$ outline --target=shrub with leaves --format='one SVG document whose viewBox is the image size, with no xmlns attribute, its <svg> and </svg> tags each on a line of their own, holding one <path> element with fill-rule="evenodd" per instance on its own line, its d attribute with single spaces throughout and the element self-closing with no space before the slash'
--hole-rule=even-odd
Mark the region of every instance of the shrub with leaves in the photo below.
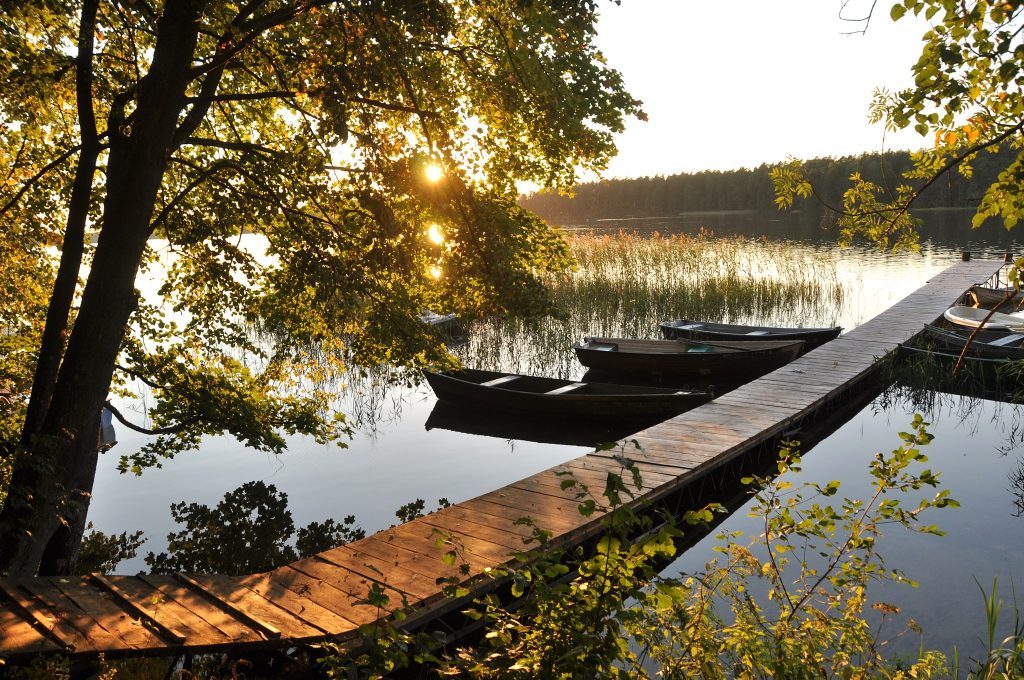
<svg viewBox="0 0 1024 680">
<path fill-rule="evenodd" d="M 774 477 L 745 480 L 761 489 L 750 512 L 763 520 L 764 532 L 743 542 L 741 534 L 720 534 L 720 556 L 700 573 L 674 578 L 659 577 L 658 570 L 674 554 L 682 525 L 712 521 L 715 506 L 686 514 L 681 521 L 657 523 L 651 512 L 642 512 L 640 473 L 633 462 L 622 456 L 622 474 L 610 474 L 599 497 L 569 475 L 562 488 L 576 490 L 581 514 L 603 514 L 605 534 L 591 551 L 553 549 L 545 532 L 534 532 L 534 548 L 510 555 L 510 566 L 490 573 L 508 584 L 517 606 L 511 607 L 496 593 L 480 598 L 465 614 L 484 623 L 484 635 L 477 645 L 454 650 L 438 662 L 438 637 L 402 632 L 403 613 L 373 640 L 375 650 L 364 655 L 362 673 L 375 678 L 383 670 L 371 663 L 386 656 L 388 672 L 407 664 L 438 663 L 442 675 L 488 678 L 729 678 L 925 678 L 946 676 L 950 670 L 942 653 L 924 651 L 910 663 L 885 659 L 878 626 L 869 623 L 873 617 L 890 618 L 899 609 L 883 602 L 871 606 L 880 614 L 868 611 L 870 585 L 880 579 L 912 583 L 903 573 L 887 567 L 875 548 L 883 530 L 890 528 L 942 535 L 937 526 L 924 522 L 925 512 L 958 505 L 939 485 L 939 474 L 919 467 L 928 460 L 922 449 L 932 438 L 919 414 L 910 432 L 901 433 L 902 445 L 887 454 L 877 453 L 868 467 L 874 483 L 869 498 L 841 498 L 839 482 L 794 484 L 788 477 L 799 470 L 799 456 L 791 443 L 782 450 Z M 325 668 L 331 677 L 354 677 L 357 665 L 349 658 L 336 654 L 325 658 Z M 992 642 L 993 655 L 1014 658 L 1009 646 Z M 1020 677 L 1019 665 L 1007 675 L 973 675 L 969 677 Z M 448 538 L 453 558 L 458 555 L 457 539 Z"/>
</svg>

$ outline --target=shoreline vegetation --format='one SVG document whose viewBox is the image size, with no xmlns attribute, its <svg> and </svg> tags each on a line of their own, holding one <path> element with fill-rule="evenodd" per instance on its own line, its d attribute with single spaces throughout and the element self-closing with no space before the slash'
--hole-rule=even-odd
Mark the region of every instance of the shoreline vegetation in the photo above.
<svg viewBox="0 0 1024 680">
<path fill-rule="evenodd" d="M 596 222 L 607 224 L 615 220 L 644 220 L 671 219 L 689 215 L 777 213 L 776 196 L 770 175 L 773 165 L 763 164 L 754 168 L 604 180 L 576 185 L 570 193 L 538 192 L 520 196 L 519 204 L 555 225 L 578 225 Z M 833 158 L 818 158 L 805 161 L 801 165 L 806 179 L 814 186 L 817 197 L 798 197 L 788 212 L 804 213 L 816 217 L 827 211 L 823 206 L 842 207 L 844 191 L 850 187 L 850 176 L 856 173 L 880 186 L 890 186 L 914 165 L 910 153 L 904 150 Z M 921 195 L 914 205 L 914 210 L 958 208 L 977 209 L 986 188 L 992 184 L 1016 152 L 1007 146 L 996 153 L 979 155 L 974 163 L 974 171 L 970 180 L 954 172 L 943 185 Z"/>
<path fill-rule="evenodd" d="M 790 244 L 737 236 L 720 237 L 703 230 L 695 234 L 636 234 L 624 231 L 613 234 L 568 234 L 569 247 L 578 264 L 574 271 L 548 278 L 558 316 L 538 318 L 487 318 L 473 321 L 467 343 L 450 348 L 463 363 L 478 368 L 570 378 L 580 369 L 566 339 L 587 335 L 656 338 L 660 321 L 685 316 L 728 322 L 759 319 L 771 325 L 792 326 L 813 318 L 822 325 L 832 325 L 848 292 L 836 276 L 835 256 L 799 250 Z"/>
</svg>

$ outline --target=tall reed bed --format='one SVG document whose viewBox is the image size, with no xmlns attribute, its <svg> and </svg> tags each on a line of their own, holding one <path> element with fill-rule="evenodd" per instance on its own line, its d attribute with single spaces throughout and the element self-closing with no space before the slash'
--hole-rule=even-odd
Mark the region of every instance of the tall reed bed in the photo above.
<svg viewBox="0 0 1024 680">
<path fill-rule="evenodd" d="M 569 345 L 583 335 L 657 337 L 659 321 L 682 317 L 713 321 L 775 325 L 832 325 L 838 316 L 846 292 L 836 276 L 836 258 L 832 252 L 799 244 L 737 237 L 720 238 L 703 231 L 696 234 L 646 235 L 624 232 L 612 235 L 579 234 L 568 237 L 579 267 L 574 271 L 549 281 L 561 316 L 556 319 L 489 319 L 475 322 L 468 344 L 456 350 L 463 362 L 471 366 L 575 378 L 581 373 Z"/>
</svg>

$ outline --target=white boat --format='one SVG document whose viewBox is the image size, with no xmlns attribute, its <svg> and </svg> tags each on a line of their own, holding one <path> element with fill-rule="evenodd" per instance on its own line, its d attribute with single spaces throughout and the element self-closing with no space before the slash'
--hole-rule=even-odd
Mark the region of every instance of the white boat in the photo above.
<svg viewBox="0 0 1024 680">
<path fill-rule="evenodd" d="M 973 328 L 982 327 L 992 330 L 1012 330 L 1017 331 L 1024 330 L 1024 312 L 1020 312 L 1008 314 L 999 312 L 994 312 L 988 309 L 962 306 L 954 306 L 944 311 L 944 317 L 952 323 Z"/>
<path fill-rule="evenodd" d="M 454 324 L 457 318 L 454 313 L 444 314 L 440 314 L 429 309 L 425 309 L 418 314 L 420 322 L 438 329 L 448 327 Z"/>
</svg>

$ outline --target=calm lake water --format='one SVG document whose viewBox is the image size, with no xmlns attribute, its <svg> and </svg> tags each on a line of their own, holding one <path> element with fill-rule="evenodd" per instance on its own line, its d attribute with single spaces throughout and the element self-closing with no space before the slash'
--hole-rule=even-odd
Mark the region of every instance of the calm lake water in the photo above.
<svg viewBox="0 0 1024 680">
<path fill-rule="evenodd" d="M 589 447 L 547 444 L 517 439 L 515 431 L 486 436 L 427 426 L 436 402 L 429 388 L 389 389 L 366 383 L 354 397 L 367 417 L 347 448 L 324 447 L 302 438 L 292 438 L 288 452 L 279 456 L 256 453 L 227 438 L 208 438 L 199 452 L 183 455 L 137 477 L 117 474 L 117 456 L 133 451 L 145 438 L 119 428 L 119 444 L 101 459 L 89 519 L 103 532 L 143 530 L 148 540 L 142 552 L 164 550 L 167 532 L 179 529 L 172 523 L 168 506 L 181 500 L 214 506 L 226 493 L 252 480 L 263 480 L 287 494 L 296 526 L 352 514 L 368 533 L 394 524 L 396 508 L 419 497 L 432 509 L 439 498 L 463 501 L 587 452 Z M 996 576 L 1007 600 L 1012 586 L 1024 587 L 1024 521 L 1021 517 L 1024 415 L 1018 407 L 982 400 L 945 396 L 924 412 L 936 440 L 929 446 L 930 466 L 942 472 L 943 480 L 963 507 L 937 511 L 931 519 L 948 532 L 944 538 L 891 532 L 880 549 L 889 563 L 920 582 L 920 588 L 880 585 L 873 596 L 895 604 L 925 627 L 925 646 L 947 650 L 955 643 L 969 649 L 984 632 L 981 597 L 975 579 L 987 588 Z M 633 224 L 637 231 L 684 231 L 706 226 L 718 234 L 738 234 L 791 242 L 794 255 L 828 262 L 845 288 L 842 302 L 803 321 L 806 325 L 841 325 L 850 330 L 881 312 L 958 259 L 961 249 L 995 252 L 1021 249 L 1012 235 L 995 228 L 972 233 L 969 212 L 926 215 L 926 240 L 920 254 L 890 255 L 865 247 L 836 249 L 833 236 L 812 224 L 783 223 L 752 215 L 698 216 L 675 222 Z M 899 446 L 898 432 L 908 429 L 913 413 L 922 406 L 898 394 L 888 394 L 870 405 L 805 455 L 802 479 L 843 481 L 840 495 L 854 496 L 868 487 L 867 465 L 873 454 Z M 694 571 L 711 558 L 713 539 L 706 539 L 678 560 L 668 571 Z M 723 528 L 758 532 L 742 509 L 727 520 Z M 567 358 L 548 373 L 575 378 L 583 372 Z M 120 573 L 133 573 L 146 568 L 141 556 L 119 566 Z M 893 644 L 896 650 L 915 650 L 918 642 L 905 637 Z M 597 224 L 596 229 L 617 230 L 631 224 Z M 650 319 L 648 337 L 656 337 L 658 319 Z M 564 337 L 565 357 L 575 337 Z"/>
</svg>

